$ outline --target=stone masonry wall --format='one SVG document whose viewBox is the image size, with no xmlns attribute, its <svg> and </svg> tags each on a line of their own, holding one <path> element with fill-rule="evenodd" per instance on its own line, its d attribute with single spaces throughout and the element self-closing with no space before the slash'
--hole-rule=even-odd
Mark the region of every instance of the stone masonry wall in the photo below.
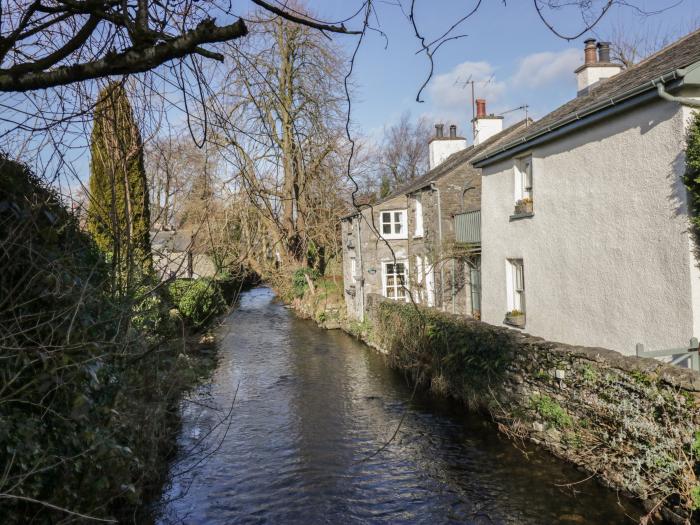
<svg viewBox="0 0 700 525">
<path fill-rule="evenodd" d="M 392 365 L 409 372 L 414 379 L 435 391 L 488 410 L 503 431 L 516 438 L 530 440 L 596 476 L 604 484 L 640 499 L 648 509 L 661 512 L 666 520 L 676 523 L 697 523 L 700 504 L 698 457 L 700 453 L 700 374 L 651 359 L 624 356 L 612 350 L 574 346 L 551 342 L 521 332 L 439 312 L 433 309 L 418 309 L 370 294 L 366 304 L 370 329 L 364 336 L 368 343 L 386 353 Z"/>
</svg>

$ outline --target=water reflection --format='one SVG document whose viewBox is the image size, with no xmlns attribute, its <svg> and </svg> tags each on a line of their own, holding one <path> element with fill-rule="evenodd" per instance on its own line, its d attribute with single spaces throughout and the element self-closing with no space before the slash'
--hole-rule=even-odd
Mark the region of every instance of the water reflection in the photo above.
<svg viewBox="0 0 700 525">
<path fill-rule="evenodd" d="M 310 322 L 299 320 L 274 300 L 271 290 L 261 288 L 245 293 L 239 309 L 230 316 L 220 334 L 221 362 L 211 382 L 183 407 L 182 458 L 173 465 L 172 487 L 165 493 L 160 523 L 409 523 L 635 523 L 626 514 L 638 516 L 636 507 L 591 482 L 577 484 L 575 495 L 556 486 L 586 478 L 582 474 L 545 454 L 528 448 L 529 458 L 498 434 L 490 422 L 467 414 L 453 403 L 436 401 L 419 393 L 415 396 L 400 374 L 388 369 L 376 353 L 339 331 L 322 331 Z M 401 429 L 389 447 L 376 453 L 394 432 L 403 415 Z"/>
</svg>

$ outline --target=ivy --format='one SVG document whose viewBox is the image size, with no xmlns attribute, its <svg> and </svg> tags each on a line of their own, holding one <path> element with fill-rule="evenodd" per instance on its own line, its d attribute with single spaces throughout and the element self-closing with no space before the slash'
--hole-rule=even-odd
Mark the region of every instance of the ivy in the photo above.
<svg viewBox="0 0 700 525">
<path fill-rule="evenodd" d="M 694 230 L 696 241 L 700 240 L 700 113 L 694 113 L 689 123 L 686 138 L 686 169 L 684 177 L 684 181 L 688 194 L 688 198 L 690 217 L 690 221 Z"/>
</svg>

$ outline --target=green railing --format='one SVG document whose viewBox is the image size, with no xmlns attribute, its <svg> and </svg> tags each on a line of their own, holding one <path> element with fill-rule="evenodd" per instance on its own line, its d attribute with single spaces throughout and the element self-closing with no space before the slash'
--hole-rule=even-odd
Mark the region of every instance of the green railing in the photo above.
<svg viewBox="0 0 700 525">
<path fill-rule="evenodd" d="M 636 355 L 639 357 L 648 357 L 652 358 L 665 357 L 672 357 L 670 364 L 677 365 L 685 363 L 687 367 L 700 372 L 700 356 L 698 338 L 692 338 L 689 343 L 689 347 L 684 347 L 664 350 L 644 351 L 644 344 L 638 343 L 636 346 Z"/>
<path fill-rule="evenodd" d="M 476 211 L 463 213 L 454 215 L 454 222 L 456 237 L 456 242 L 470 244 L 481 244 L 481 215 L 480 210 Z"/>
</svg>

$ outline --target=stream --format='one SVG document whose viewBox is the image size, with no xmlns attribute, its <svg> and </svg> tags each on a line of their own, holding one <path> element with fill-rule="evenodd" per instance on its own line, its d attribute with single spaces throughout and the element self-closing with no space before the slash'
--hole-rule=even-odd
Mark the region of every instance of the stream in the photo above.
<svg viewBox="0 0 700 525">
<path fill-rule="evenodd" d="M 641 512 L 636 504 L 601 486 L 571 466 L 530 445 L 514 443 L 498 432 L 493 422 L 482 416 L 467 413 L 459 404 L 415 391 L 400 373 L 389 368 L 381 355 L 339 330 L 322 330 L 311 321 L 301 320 L 277 301 L 270 289 L 262 287 L 243 293 L 239 306 L 218 329 L 219 365 L 209 381 L 183 402 L 180 453 L 171 465 L 170 482 L 158 507 L 158 523 L 211 524 L 252 523 L 335 523 L 604 524 L 635 523 Z"/>
</svg>

